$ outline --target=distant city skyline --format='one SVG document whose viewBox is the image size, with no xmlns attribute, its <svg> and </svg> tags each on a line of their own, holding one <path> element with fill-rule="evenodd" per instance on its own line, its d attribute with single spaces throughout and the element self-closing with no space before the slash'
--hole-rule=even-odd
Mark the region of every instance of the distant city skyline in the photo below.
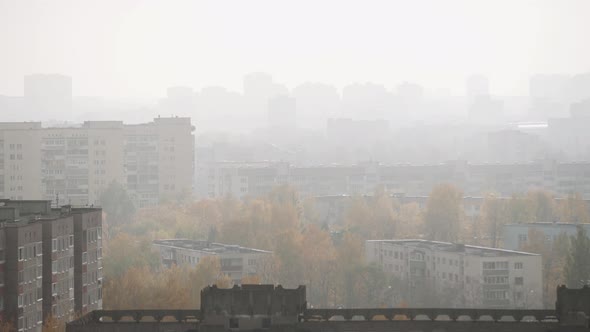
<svg viewBox="0 0 590 332">
<path fill-rule="evenodd" d="M 223 86 L 242 93 L 243 76 L 252 72 L 265 72 L 273 75 L 274 80 L 290 89 L 307 82 L 318 82 L 334 85 L 339 91 L 348 84 L 370 82 L 382 84 L 391 92 L 404 81 L 421 85 L 429 92 L 447 91 L 454 95 L 465 95 L 465 79 L 473 74 L 483 74 L 489 79 L 490 93 L 498 95 L 528 95 L 529 77 L 535 74 L 576 74 L 590 71 L 590 44 L 581 41 L 590 39 L 590 23 L 585 17 L 590 10 L 590 2 L 581 0 L 559 1 L 377 1 L 361 2 L 351 1 L 295 2 L 266 0 L 243 2 L 221 1 L 101 1 L 0 1 L 0 38 L 3 42 L 3 58 L 0 62 L 0 95 L 22 95 L 23 76 L 35 73 L 58 73 L 73 77 L 73 95 L 86 96 L 162 98 L 170 86 L 188 86 L 197 90 L 210 86 Z"/>
</svg>

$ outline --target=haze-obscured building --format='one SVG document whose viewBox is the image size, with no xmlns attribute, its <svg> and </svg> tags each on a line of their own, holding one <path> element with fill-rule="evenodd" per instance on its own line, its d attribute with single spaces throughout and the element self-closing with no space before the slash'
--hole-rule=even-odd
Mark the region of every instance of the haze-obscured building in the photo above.
<svg viewBox="0 0 590 332">
<path fill-rule="evenodd" d="M 156 118 L 153 122 L 135 125 L 126 125 L 119 121 L 87 121 L 79 126 L 62 128 L 44 127 L 39 122 L 9 123 L 0 123 L 0 198 L 20 199 L 24 198 L 52 200 L 55 205 L 65 204 L 86 205 L 100 204 L 100 197 L 105 189 L 114 181 L 126 186 L 136 206 L 141 207 L 155 204 L 162 200 L 191 194 L 194 165 L 194 140 L 190 118 Z"/>
<path fill-rule="evenodd" d="M 365 244 L 366 261 L 378 264 L 385 272 L 408 282 L 410 292 L 431 291 L 440 296 L 447 297 L 447 301 L 456 307 L 501 308 L 542 308 L 543 287 L 541 255 L 531 253 L 442 242 L 421 240 L 368 240 Z"/>
<path fill-rule="evenodd" d="M 558 236 L 565 235 L 569 237 L 576 235 L 578 227 L 583 227 L 588 234 L 590 234 L 590 224 L 582 224 L 559 222 L 535 222 L 533 223 L 509 224 L 504 225 L 502 230 L 503 234 L 502 240 L 503 248 L 514 250 L 521 250 L 526 243 L 531 240 L 531 236 L 535 231 L 544 240 L 549 244 L 553 243 Z"/>
<path fill-rule="evenodd" d="M 200 164 L 195 192 L 199 198 L 215 198 L 229 196 L 240 198 L 264 195 L 278 185 L 287 184 L 295 188 L 303 197 L 343 195 L 372 195 L 379 186 L 384 187 L 388 192 L 412 197 L 429 195 L 434 186 L 443 183 L 451 183 L 461 190 L 465 196 L 480 197 L 491 191 L 508 198 L 516 193 L 525 193 L 530 190 L 541 189 L 548 190 L 559 196 L 565 196 L 571 193 L 581 193 L 585 199 L 590 199 L 590 162 L 562 163 L 546 160 L 537 162 L 521 163 L 468 163 L 464 161 L 457 161 L 438 164 L 382 164 L 371 162 L 347 165 L 294 166 L 287 163 L 271 162 L 249 163 L 212 161 Z"/>
<path fill-rule="evenodd" d="M 43 114 L 46 116 L 69 119 L 72 115 L 72 78 L 68 76 L 56 74 L 33 74 L 24 77 L 24 95 L 25 111 L 32 119 L 34 114 Z"/>
<path fill-rule="evenodd" d="M 175 239 L 166 239 L 164 240 L 155 240 L 153 243 L 154 248 L 159 252 L 162 265 L 169 267 L 173 265 L 184 266 L 195 266 L 206 257 L 215 257 L 219 259 L 221 266 L 221 272 L 231 278 L 234 284 L 239 284 L 244 277 L 256 275 L 262 263 L 262 260 L 270 256 L 273 252 L 257 249 L 244 247 L 237 245 L 233 245 L 217 243 L 201 240 Z"/>
</svg>

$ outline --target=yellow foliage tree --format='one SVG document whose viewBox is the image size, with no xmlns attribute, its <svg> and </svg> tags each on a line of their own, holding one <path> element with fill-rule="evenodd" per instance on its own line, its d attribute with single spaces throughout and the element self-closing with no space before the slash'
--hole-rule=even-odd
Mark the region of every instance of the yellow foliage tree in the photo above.
<svg viewBox="0 0 590 332">
<path fill-rule="evenodd" d="M 440 184 L 433 188 L 428 200 L 424 218 L 424 224 L 426 228 L 426 234 L 430 240 L 440 241 L 455 242 L 459 239 L 460 231 L 462 230 L 463 214 L 462 204 L 463 194 L 456 187 L 450 184 Z"/>
</svg>

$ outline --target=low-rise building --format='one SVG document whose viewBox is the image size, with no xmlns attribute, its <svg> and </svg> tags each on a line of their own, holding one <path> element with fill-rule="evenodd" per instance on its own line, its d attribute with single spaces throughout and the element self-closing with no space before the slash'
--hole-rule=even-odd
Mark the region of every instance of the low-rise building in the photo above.
<svg viewBox="0 0 590 332">
<path fill-rule="evenodd" d="M 272 252 L 263 250 L 243 247 L 236 245 L 231 245 L 211 242 L 203 240 L 173 239 L 166 239 L 164 240 L 155 240 L 152 245 L 159 251 L 162 264 L 169 267 L 173 265 L 186 266 L 195 266 L 205 257 L 215 257 L 219 258 L 222 273 L 230 277 L 235 284 L 241 283 L 242 278 L 248 276 L 256 275 L 263 259 L 272 254 Z"/>
<path fill-rule="evenodd" d="M 442 242 L 419 240 L 368 240 L 365 247 L 367 260 L 382 267 L 384 271 L 408 283 L 408 292 L 430 292 L 447 298 L 449 305 L 457 307 L 506 308 L 541 308 L 543 295 L 541 255 L 531 253 Z"/>
<path fill-rule="evenodd" d="M 529 240 L 532 232 L 539 232 L 545 239 L 551 243 L 559 236 L 562 234 L 569 236 L 576 236 L 578 226 L 583 227 L 588 234 L 590 234 L 590 224 L 585 223 L 580 224 L 557 222 L 535 222 L 533 223 L 509 224 L 503 226 L 503 247 L 507 249 L 516 250 L 520 250 Z"/>
</svg>

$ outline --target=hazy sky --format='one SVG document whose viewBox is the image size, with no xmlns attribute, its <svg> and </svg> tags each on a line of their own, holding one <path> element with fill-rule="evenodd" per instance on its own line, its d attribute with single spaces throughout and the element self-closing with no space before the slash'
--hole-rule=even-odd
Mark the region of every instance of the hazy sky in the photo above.
<svg viewBox="0 0 590 332">
<path fill-rule="evenodd" d="M 352 1 L 336 0 L 292 1 L 270 0 L 135 1 L 131 0 L 71 1 L 49 0 L 36 1 L 18 0 L 0 0 L 0 94 L 21 95 L 23 75 L 33 73 L 61 73 L 73 76 L 75 95 L 162 97 L 167 86 L 186 85 L 196 88 L 211 85 L 221 85 L 241 91 L 243 74 L 254 71 L 266 71 L 290 88 L 305 81 L 321 81 L 341 87 L 347 83 L 371 81 L 384 84 L 392 89 L 402 81 L 418 82 L 432 89 L 448 89 L 457 94 L 463 93 L 465 76 L 474 73 L 484 73 L 490 78 L 493 92 L 503 94 L 526 93 L 528 76 L 532 73 L 572 73 L 590 71 L 590 0 L 527 1 L 523 0 L 458 0 Z"/>
</svg>

